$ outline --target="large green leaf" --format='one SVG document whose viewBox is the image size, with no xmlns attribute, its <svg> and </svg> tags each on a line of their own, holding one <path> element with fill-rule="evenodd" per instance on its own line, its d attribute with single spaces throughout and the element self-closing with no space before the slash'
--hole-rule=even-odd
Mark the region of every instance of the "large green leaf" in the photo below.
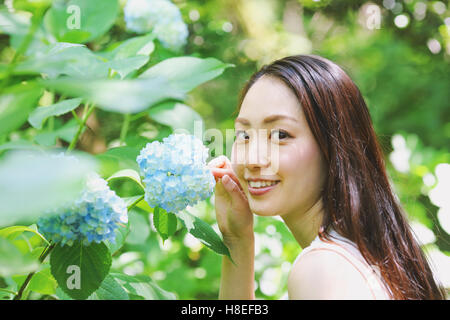
<svg viewBox="0 0 450 320">
<path fill-rule="evenodd" d="M 97 54 L 109 60 L 106 64 L 110 68 L 118 73 L 122 79 L 128 76 L 133 71 L 137 70 L 146 64 L 150 60 L 150 55 L 154 50 L 155 47 L 153 41 L 154 37 L 153 33 L 145 36 L 136 37 L 126 40 L 112 50 L 98 53 Z"/>
<path fill-rule="evenodd" d="M 5 7 L 0 9 L 0 33 L 3 33 L 13 35 L 26 35 L 30 24 L 30 18 L 27 16 L 14 13 L 10 12 Z"/>
<path fill-rule="evenodd" d="M 205 58 L 205 59 L 194 57 L 177 57 L 167 59 L 155 65 L 138 77 L 143 79 L 161 77 L 166 78 L 172 87 L 178 91 L 187 93 L 199 85 L 212 79 L 213 79 L 222 74 L 225 69 L 234 65 L 224 63 L 214 58 Z"/>
<path fill-rule="evenodd" d="M 159 300 L 175 300 L 176 298 L 175 294 L 166 291 L 160 288 L 150 277 L 141 275 L 137 276 L 131 276 L 123 274 L 111 273 L 111 276 L 115 278 L 116 280 L 124 289 L 129 295 L 131 299 Z"/>
<path fill-rule="evenodd" d="M 34 138 L 37 143 L 42 146 L 51 146 L 55 145 L 57 137 L 69 143 L 71 142 L 77 131 L 79 126 L 78 122 L 73 118 L 70 120 L 61 127 L 57 129 L 49 130 L 38 133 Z"/>
<path fill-rule="evenodd" d="M 82 245 L 81 241 L 77 241 L 71 246 L 65 246 L 57 245 L 53 250 L 50 257 L 51 273 L 57 281 L 59 286 L 71 297 L 75 299 L 87 299 L 94 291 L 98 289 L 108 273 L 111 266 L 111 254 L 104 243 L 96 243 L 94 242 L 87 246 Z"/>
<path fill-rule="evenodd" d="M 0 162 L 0 225 L 10 225 L 18 221 L 26 220 L 27 221 L 34 220 L 46 212 L 74 199 L 84 187 L 86 174 L 96 170 L 96 163 L 90 156 L 83 154 L 76 154 L 76 158 L 63 157 L 50 154 L 35 153 L 23 151 L 10 151 Z"/>
<path fill-rule="evenodd" d="M 132 169 L 124 169 L 117 172 L 116 172 L 108 178 L 107 177 L 107 181 L 109 181 L 113 179 L 124 178 L 130 179 L 131 180 L 135 182 L 144 190 L 145 190 L 145 188 L 141 181 L 141 180 L 140 176 L 138 172 Z"/>
<path fill-rule="evenodd" d="M 27 140 L 26 140 L 18 139 L 20 140 L 11 141 L 0 145 L 0 152 L 6 150 L 27 150 L 38 151 L 43 149 L 38 145 L 36 145 L 31 142 Z"/>
<path fill-rule="evenodd" d="M 164 102 L 148 110 L 148 113 L 151 118 L 159 123 L 169 126 L 174 130 L 179 129 L 183 129 L 188 130 L 192 134 L 194 134 L 196 126 L 200 132 L 203 132 L 203 119 L 198 113 L 188 106 L 184 104 L 173 101 L 167 101 L 169 102 Z"/>
<path fill-rule="evenodd" d="M 35 228 L 24 226 L 11 226 L 1 229 L 0 230 L 0 237 L 3 237 L 12 240 L 16 239 L 18 236 L 25 232 L 28 232 L 32 233 L 36 235 L 48 244 L 48 242 L 37 230 L 37 228 Z"/>
<path fill-rule="evenodd" d="M 160 235 L 163 241 L 167 239 L 176 232 L 177 228 L 177 219 L 175 214 L 169 212 L 159 207 L 155 207 L 153 214 L 153 223 L 157 231 Z"/>
<path fill-rule="evenodd" d="M 38 51 L 29 58 L 15 67 L 14 74 L 45 74 L 48 78 L 52 79 L 61 75 L 65 75 L 80 78 L 107 78 L 110 66 L 107 64 L 107 60 L 91 52 L 88 48 L 83 45 L 62 42 L 49 45 L 44 51 Z"/>
<path fill-rule="evenodd" d="M 119 4 L 117 0 L 61 0 L 54 0 L 52 6 L 47 12 L 45 16 L 44 21 L 46 28 L 55 36 L 58 41 L 78 43 L 85 43 L 101 36 L 113 25 L 119 12 Z"/>
<path fill-rule="evenodd" d="M 38 100 L 44 91 L 39 87 L 32 83 L 28 83 L 26 84 L 20 84 L 6 89 L 0 96 L 0 136 L 8 133 L 16 129 L 25 123 L 30 113 L 37 105 Z"/>
<path fill-rule="evenodd" d="M 118 60 L 113 60 L 106 63 L 107 66 L 112 70 L 118 73 L 119 74 L 121 79 L 123 79 L 129 75 L 132 71 L 137 70 L 143 66 L 149 61 L 149 57 L 147 56 L 134 56 L 136 57 L 131 57 Z"/>
<path fill-rule="evenodd" d="M 0 276 L 5 277 L 17 274 L 23 274 L 36 271 L 38 269 L 39 265 L 38 259 L 29 254 L 23 254 L 15 244 L 10 240 L 0 236 Z"/>
<path fill-rule="evenodd" d="M 228 249 L 223 242 L 221 238 L 214 230 L 211 226 L 204 221 L 188 212 L 187 210 L 182 210 L 176 215 L 180 220 L 183 225 L 187 228 L 188 232 L 198 239 L 206 246 L 217 253 L 231 257 Z"/>
<path fill-rule="evenodd" d="M 119 165 L 119 167 L 130 168 L 135 170 L 139 170 L 139 167 L 136 161 L 136 159 L 140 152 L 139 148 L 124 146 L 125 147 L 120 147 L 108 149 L 107 151 L 101 154 L 96 155 L 97 158 L 101 160 L 117 162 Z"/>
<path fill-rule="evenodd" d="M 89 298 L 89 300 L 129 300 L 129 295 L 125 290 L 112 275 L 108 275 L 104 280 L 100 286 Z"/>
<path fill-rule="evenodd" d="M 92 102 L 104 110 L 125 113 L 137 113 L 147 109 L 157 103 L 167 99 L 184 99 L 187 92 L 199 85 L 220 75 L 231 64 L 225 64 L 214 58 L 203 59 L 191 57 L 179 57 L 162 61 L 145 72 L 136 79 L 130 80 L 121 80 L 111 79 L 107 80 L 97 79 L 86 79 L 82 81 L 75 78 L 66 78 L 43 81 L 45 86 L 58 92 L 74 97 L 81 97 Z"/>
<path fill-rule="evenodd" d="M 42 294 L 50 295 L 56 293 L 57 282 L 51 274 L 49 265 L 44 265 L 41 270 L 35 273 L 31 279 L 27 286 L 26 291 L 33 291 Z M 16 283 L 19 288 L 26 279 L 27 275 L 17 275 L 12 277 Z M 26 296 L 26 294 L 23 295 Z"/>
<path fill-rule="evenodd" d="M 83 99 L 76 98 L 74 99 L 68 99 L 57 103 L 50 106 L 40 107 L 36 108 L 30 115 L 28 119 L 29 123 L 34 127 L 41 130 L 43 122 L 49 117 L 61 115 L 71 111 L 77 108 L 81 103 Z"/>
<path fill-rule="evenodd" d="M 116 235 L 114 243 L 108 240 L 105 243 L 109 250 L 111 254 L 111 255 L 115 255 L 122 247 L 125 243 L 125 241 L 127 237 L 130 232 L 130 224 L 128 223 L 123 226 L 121 225 L 117 228 L 115 232 Z"/>
<path fill-rule="evenodd" d="M 155 36 L 152 34 L 141 36 L 131 38 L 126 40 L 112 50 L 103 52 L 99 52 L 98 54 L 110 60 L 119 60 L 137 56 L 149 56 L 153 52 L 155 47 L 153 41 Z"/>
<path fill-rule="evenodd" d="M 126 239 L 126 243 L 130 244 L 141 245 L 145 243 L 150 233 L 150 227 L 149 223 L 148 218 L 141 214 L 136 210 L 130 210 L 128 215 L 129 221 L 129 225 L 130 231 Z"/>
<path fill-rule="evenodd" d="M 184 93 L 176 90 L 172 88 L 167 80 L 161 77 L 156 78 L 124 80 L 110 79 L 86 79 L 82 81 L 76 78 L 65 78 L 43 81 L 43 85 L 52 90 L 74 97 L 81 97 L 93 103 L 100 108 L 109 111 L 124 113 L 136 113 L 144 110 L 161 101 L 169 98 L 180 99 L 184 99 Z"/>
</svg>

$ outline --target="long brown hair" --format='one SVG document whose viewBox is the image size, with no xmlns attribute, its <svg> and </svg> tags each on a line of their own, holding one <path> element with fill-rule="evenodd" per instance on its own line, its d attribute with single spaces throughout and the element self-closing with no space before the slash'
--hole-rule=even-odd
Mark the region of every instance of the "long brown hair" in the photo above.
<svg viewBox="0 0 450 320">
<path fill-rule="evenodd" d="M 329 232 L 331 228 L 343 236 L 356 243 L 365 260 L 370 264 L 379 268 L 383 280 L 394 299 L 445 299 L 445 291 L 436 283 L 429 265 L 412 231 L 401 206 L 390 185 L 385 167 L 383 153 L 376 136 L 368 108 L 359 89 L 346 73 L 336 64 L 322 57 L 314 55 L 298 55 L 283 58 L 264 66 L 248 80 L 241 92 L 238 111 L 248 90 L 263 75 L 272 76 L 282 80 L 297 96 L 309 125 L 328 165 L 328 174 L 322 193 L 324 208 L 324 218 L 318 235 L 322 240 L 329 239 Z"/>
</svg>

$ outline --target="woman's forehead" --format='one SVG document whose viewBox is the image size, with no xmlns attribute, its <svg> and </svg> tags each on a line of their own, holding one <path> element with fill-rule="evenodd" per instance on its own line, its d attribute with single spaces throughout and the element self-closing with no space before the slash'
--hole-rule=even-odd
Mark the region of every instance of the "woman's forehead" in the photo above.
<svg viewBox="0 0 450 320">
<path fill-rule="evenodd" d="M 293 118 L 296 118 L 299 122 L 302 116 L 300 103 L 294 92 L 281 80 L 274 77 L 263 76 L 254 83 L 245 96 L 241 106 L 238 118 L 253 119 L 264 119 L 269 116 L 280 114 Z"/>
</svg>

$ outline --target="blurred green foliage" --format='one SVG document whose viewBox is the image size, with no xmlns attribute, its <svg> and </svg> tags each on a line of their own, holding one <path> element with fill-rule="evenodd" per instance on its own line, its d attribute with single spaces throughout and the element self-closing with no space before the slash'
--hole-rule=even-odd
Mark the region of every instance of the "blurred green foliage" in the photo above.
<svg viewBox="0 0 450 320">
<path fill-rule="evenodd" d="M 426 251 L 436 264 L 437 274 L 446 286 L 450 288 L 450 203 L 441 199 L 449 196 L 450 173 L 446 164 L 450 163 L 450 10 L 447 2 L 414 0 L 352 1 L 263 0 L 174 0 L 189 27 L 190 34 L 183 55 L 205 58 L 212 57 L 236 67 L 225 70 L 223 75 L 189 92 L 184 102 L 196 112 L 189 117 L 196 119 L 199 114 L 208 128 L 229 129 L 233 128 L 233 113 L 237 106 L 239 91 L 253 72 L 263 65 L 283 56 L 295 54 L 319 54 L 337 63 L 348 72 L 360 89 L 368 104 L 378 136 L 385 152 L 388 171 L 394 188 Z M 150 211 L 137 207 L 130 212 L 130 233 L 123 248 L 113 256 L 112 269 L 131 275 L 149 275 L 165 290 L 176 293 L 178 299 L 217 299 L 220 282 L 221 257 L 204 246 L 182 228 L 163 243 L 152 226 Z M 135 153 L 151 139 L 161 139 L 172 132 L 170 121 L 156 121 L 149 112 L 132 116 L 123 142 L 129 149 L 129 161 L 111 151 L 111 147 L 121 145 L 120 136 L 123 129 L 123 114 L 97 109 L 88 123 L 88 128 L 81 137 L 78 147 L 102 160 L 101 174 L 106 177 L 123 168 L 130 168 Z M 264 299 L 281 299 L 287 291 L 286 281 L 290 266 L 301 249 L 280 219 L 256 217 L 255 229 L 257 236 L 255 269 L 256 297 Z M 20 141 L 67 147 L 71 139 L 71 116 L 45 119 L 41 131 L 26 123 L 6 136 L 0 136 L 0 144 Z M 81 37 L 89 49 L 95 52 L 114 50 L 118 43 L 133 36 L 125 28 L 122 10 L 108 32 L 96 38 L 83 38 L 83 34 L 61 35 L 66 42 Z M 12 60 L 24 33 L 13 36 L 0 33 L 0 68 L 5 68 Z M 193 208 L 193 213 L 210 224 L 216 224 L 212 199 Z M 165 59 L 177 55 L 156 43 L 147 66 L 152 66 Z M 109 185 L 124 197 L 136 194 L 136 184 L 111 181 Z M 40 105 L 50 105 L 59 95 L 48 92 L 41 97 Z M 13 280 L 6 278 L 0 280 L 0 287 L 9 287 Z M 36 13 L 38 9 L 25 6 L 26 1 L 17 1 L 26 10 Z M 229 141 L 224 141 L 225 150 L 229 153 Z M 431 190 L 438 190 L 435 197 L 430 196 Z M 45 23 L 52 25 L 49 17 Z M 126 1 L 120 0 L 121 8 Z"/>
</svg>

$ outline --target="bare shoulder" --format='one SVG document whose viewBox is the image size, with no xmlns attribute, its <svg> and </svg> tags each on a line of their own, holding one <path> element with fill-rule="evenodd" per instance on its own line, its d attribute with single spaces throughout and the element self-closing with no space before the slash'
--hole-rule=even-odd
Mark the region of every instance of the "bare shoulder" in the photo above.
<svg viewBox="0 0 450 320">
<path fill-rule="evenodd" d="M 374 298 L 365 278 L 362 274 L 351 261 L 339 252 L 327 249 L 313 249 L 301 257 L 294 265 L 289 275 L 288 282 L 288 288 L 289 298 L 294 300 L 305 299 L 372 299 Z"/>
</svg>

